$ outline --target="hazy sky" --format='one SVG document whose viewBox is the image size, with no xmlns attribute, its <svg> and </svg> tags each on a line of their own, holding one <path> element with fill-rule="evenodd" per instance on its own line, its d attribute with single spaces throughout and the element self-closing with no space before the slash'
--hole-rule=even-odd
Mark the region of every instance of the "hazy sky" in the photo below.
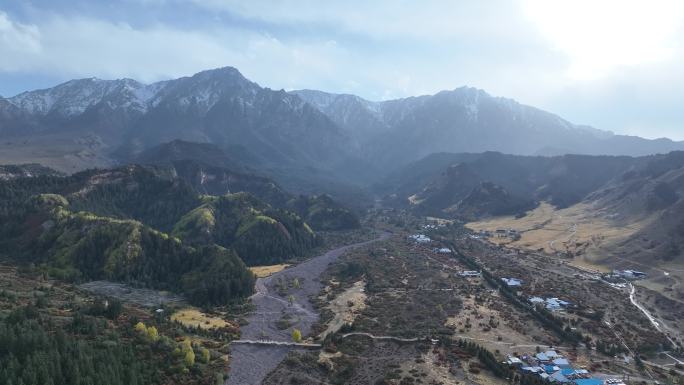
<svg viewBox="0 0 684 385">
<path fill-rule="evenodd" d="M 341 0 L 260 1 L 256 0 L 132 0 L 110 1 L 84 0 L 0 0 L 0 95 L 11 96 L 24 90 L 48 87 L 72 78 L 85 77 L 117 78 L 129 77 L 148 82 L 192 74 L 201 70 L 230 65 L 261 85 L 276 89 L 310 88 L 357 94 L 368 99 L 379 100 L 430 93 L 465 85 L 481 88 L 494 95 L 508 97 L 558 114 L 571 121 L 609 130 L 652 138 L 665 136 L 684 141 L 684 1 L 576 0 L 463 1 Z"/>
</svg>

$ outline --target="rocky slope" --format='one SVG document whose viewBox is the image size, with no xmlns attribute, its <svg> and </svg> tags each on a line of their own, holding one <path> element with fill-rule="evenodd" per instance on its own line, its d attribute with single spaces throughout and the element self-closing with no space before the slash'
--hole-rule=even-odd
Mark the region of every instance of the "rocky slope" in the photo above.
<svg viewBox="0 0 684 385">
<path fill-rule="evenodd" d="M 130 162 L 146 149 L 178 139 L 215 144 L 230 153 L 234 171 L 244 171 L 242 167 L 264 171 L 291 190 L 298 186 L 304 192 L 352 191 L 348 186 L 369 184 L 386 172 L 436 152 L 464 152 L 499 151 L 516 154 L 595 154 L 638 155 L 661 153 L 684 148 L 683 143 L 623 136 L 571 123 L 553 114 L 506 99 L 492 96 L 481 90 L 465 87 L 429 95 L 373 103 L 354 95 L 341 95 L 309 90 L 287 92 L 268 89 L 246 79 L 235 68 L 227 67 L 198 73 L 192 76 L 145 85 L 130 79 L 109 80 L 91 79 L 73 80 L 49 89 L 26 92 L 10 98 L 0 98 L 0 133 L 3 137 L 0 161 L 10 163 L 35 161 L 68 172 L 94 166 L 110 166 L 115 162 Z"/>
</svg>

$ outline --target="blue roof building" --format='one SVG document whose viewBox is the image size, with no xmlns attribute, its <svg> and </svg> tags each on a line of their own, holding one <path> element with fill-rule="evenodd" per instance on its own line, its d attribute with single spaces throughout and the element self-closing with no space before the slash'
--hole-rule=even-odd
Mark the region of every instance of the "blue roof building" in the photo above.
<svg viewBox="0 0 684 385">
<path fill-rule="evenodd" d="M 575 370 L 572 368 L 563 368 L 562 370 L 561 368 L 561 373 L 565 376 L 571 376 L 575 374 Z"/>
<path fill-rule="evenodd" d="M 601 379 L 595 378 L 589 378 L 587 379 L 579 379 L 575 380 L 575 384 L 578 385 L 603 385 L 603 381 Z"/>
<path fill-rule="evenodd" d="M 544 370 L 544 369 L 538 366 L 532 366 L 534 367 L 527 366 L 526 367 L 522 367 L 521 370 L 525 372 L 536 373 L 543 372 Z"/>
<path fill-rule="evenodd" d="M 564 358 L 558 358 L 554 360 L 553 359 L 553 364 L 563 368 L 569 367 L 569 365 L 570 365 L 568 360 Z"/>
<path fill-rule="evenodd" d="M 551 381 L 562 383 L 568 383 L 572 382 L 559 371 L 557 371 L 557 372 L 551 375 L 550 378 Z M 586 385 L 592 385 L 590 384 L 583 384 Z"/>
<path fill-rule="evenodd" d="M 545 365 L 544 367 L 546 372 L 550 374 L 553 373 L 560 371 L 561 369 L 560 367 L 553 365 Z"/>
</svg>

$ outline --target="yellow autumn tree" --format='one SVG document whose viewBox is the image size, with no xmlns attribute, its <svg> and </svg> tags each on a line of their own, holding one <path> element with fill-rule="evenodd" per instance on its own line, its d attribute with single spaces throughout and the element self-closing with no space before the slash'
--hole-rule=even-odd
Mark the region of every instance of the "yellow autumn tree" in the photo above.
<svg viewBox="0 0 684 385">
<path fill-rule="evenodd" d="M 183 361 L 186 367 L 189 367 L 194 365 L 195 361 L 195 355 L 192 349 L 190 349 L 185 352 L 185 353 Z"/>
<path fill-rule="evenodd" d="M 183 358 L 183 362 L 186 367 L 193 366 L 195 362 L 195 354 L 192 347 L 192 343 L 190 339 L 185 339 L 179 344 L 182 352 Z"/>
<path fill-rule="evenodd" d="M 136 332 L 142 334 L 146 332 L 146 327 L 143 322 L 138 322 L 135 326 L 134 328 Z"/>
<path fill-rule="evenodd" d="M 201 349 L 200 347 L 200 357 L 202 362 L 206 364 L 207 363 L 209 363 L 210 359 L 210 351 L 206 348 L 202 347 Z"/>
<path fill-rule="evenodd" d="M 298 343 L 302 341 L 302 334 L 300 330 L 298 329 L 293 329 L 292 334 L 292 338 L 294 342 Z"/>
<path fill-rule="evenodd" d="M 159 340 L 159 336 L 157 328 L 155 326 L 151 326 L 147 328 L 146 332 L 147 336 L 150 341 L 155 342 Z"/>
<path fill-rule="evenodd" d="M 184 340 L 180 342 L 180 347 L 181 349 L 184 353 L 189 350 L 192 350 L 192 343 L 190 339 L 184 339 Z"/>
</svg>

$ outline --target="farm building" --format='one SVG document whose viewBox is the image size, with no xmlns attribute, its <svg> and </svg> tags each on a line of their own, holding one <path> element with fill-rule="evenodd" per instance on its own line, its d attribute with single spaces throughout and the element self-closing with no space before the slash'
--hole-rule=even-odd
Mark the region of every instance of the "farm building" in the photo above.
<svg viewBox="0 0 684 385">
<path fill-rule="evenodd" d="M 422 244 L 431 242 L 431 239 L 428 237 L 422 234 L 416 234 L 408 236 L 410 237 L 408 238 L 411 239 L 417 243 L 421 243 Z"/>
<path fill-rule="evenodd" d="M 501 279 L 506 285 L 510 287 L 514 287 L 521 286 L 523 281 L 515 278 L 501 278 Z"/>
</svg>

